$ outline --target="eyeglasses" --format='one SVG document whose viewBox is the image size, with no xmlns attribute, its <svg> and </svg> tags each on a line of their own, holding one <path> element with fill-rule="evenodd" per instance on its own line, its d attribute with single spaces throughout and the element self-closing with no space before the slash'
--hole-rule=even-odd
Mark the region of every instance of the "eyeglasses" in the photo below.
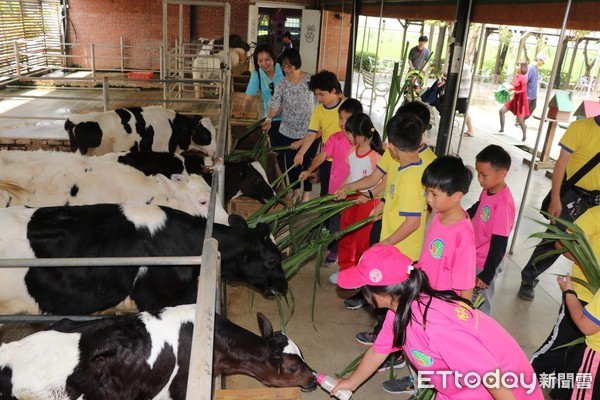
<svg viewBox="0 0 600 400">
<path fill-rule="evenodd" d="M 291 67 L 292 65 L 291 63 L 287 62 L 282 62 L 281 65 L 283 67 Z"/>
<path fill-rule="evenodd" d="M 271 92 L 272 97 L 274 94 L 274 83 L 272 82 L 269 83 L 269 88 Z"/>
</svg>

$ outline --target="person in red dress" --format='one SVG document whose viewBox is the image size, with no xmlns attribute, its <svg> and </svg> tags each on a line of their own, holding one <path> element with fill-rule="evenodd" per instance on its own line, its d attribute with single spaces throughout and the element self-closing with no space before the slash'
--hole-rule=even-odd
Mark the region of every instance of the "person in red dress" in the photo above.
<svg viewBox="0 0 600 400">
<path fill-rule="evenodd" d="M 505 103 L 499 111 L 500 123 L 500 132 L 504 132 L 505 118 L 505 112 L 510 111 L 517 117 L 517 121 L 521 128 L 522 132 L 522 141 L 526 141 L 526 134 L 527 128 L 525 124 L 525 118 L 530 114 L 529 109 L 527 91 L 527 62 L 523 61 L 519 61 L 515 77 L 512 84 L 513 95 L 512 99 Z"/>
</svg>

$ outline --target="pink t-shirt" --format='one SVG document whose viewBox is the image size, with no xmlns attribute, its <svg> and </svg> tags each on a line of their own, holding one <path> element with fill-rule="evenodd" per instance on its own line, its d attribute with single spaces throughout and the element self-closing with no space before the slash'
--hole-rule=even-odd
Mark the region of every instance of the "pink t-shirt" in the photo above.
<svg viewBox="0 0 600 400">
<path fill-rule="evenodd" d="M 514 225 L 515 220 L 516 210 L 513 196 L 508 186 L 501 190 L 501 191 L 493 195 L 488 194 L 488 190 L 483 190 L 479 198 L 479 204 L 475 215 L 472 220 L 473 227 L 475 234 L 476 258 L 476 267 L 483 270 L 489 251 L 492 235 L 509 237 Z"/>
<path fill-rule="evenodd" d="M 426 324 L 423 324 L 423 314 L 429 297 L 424 296 L 418 301 L 414 301 L 411 306 L 413 320 L 406 329 L 406 341 L 403 348 L 406 355 L 419 372 L 422 379 L 432 379 L 426 383 L 433 385 L 438 392 L 436 399 L 441 400 L 459 399 L 486 400 L 493 398 L 484 386 L 480 385 L 469 388 L 463 376 L 469 373 L 469 386 L 475 377 L 483 377 L 488 373 L 494 373 L 499 370 L 498 374 L 506 379 L 516 399 L 543 400 L 543 395 L 536 381 L 532 367 L 518 343 L 502 326 L 489 316 L 456 303 L 450 303 L 436 298 L 432 298 L 427 314 Z M 396 314 L 390 310 L 387 314 L 382 328 L 373 346 L 374 351 L 380 354 L 388 354 L 399 349 L 393 347 L 393 322 Z M 517 376 L 517 381 L 510 380 L 513 376 Z M 458 371 L 462 376 L 450 372 Z M 460 386 L 455 385 L 455 378 Z M 438 371 L 431 373 L 424 371 Z"/>
<path fill-rule="evenodd" d="M 323 147 L 322 151 L 328 155 L 328 158 L 332 158 L 332 162 L 330 176 L 328 191 L 331 194 L 335 193 L 343 183 L 349 172 L 349 167 L 345 160 L 348 153 L 353 146 L 341 131 L 334 134 L 328 138 Z"/>
<path fill-rule="evenodd" d="M 462 388 L 454 384 L 458 374 L 448 375 L 444 385 L 444 375 L 438 374 L 427 375 L 431 378 L 431 383 L 438 392 L 436 400 L 455 399 L 487 400 L 493 398 L 483 385 L 476 385 L 472 388 L 467 387 L 467 382 L 463 377 L 469 373 L 473 373 L 480 377 L 498 370 L 510 385 L 517 386 L 511 389 L 516 399 L 542 400 L 543 396 L 529 361 L 518 343 L 498 322 L 481 312 L 456 303 L 449 303 L 439 299 L 433 298 L 428 309 L 426 325 L 422 323 L 424 310 L 430 297 L 426 297 L 419 301 L 412 302 L 413 321 L 408 325 L 404 347 L 405 354 L 419 371 L 455 371 L 464 374 L 457 381 Z M 517 378 L 516 382 L 509 380 L 513 375 Z"/>
<path fill-rule="evenodd" d="M 465 211 L 466 218 L 450 226 L 443 225 L 440 221 L 439 214 L 435 214 L 425 234 L 425 239 L 418 265 L 427 275 L 433 288 L 437 290 L 455 290 L 459 295 L 461 290 L 468 290 L 473 288 L 475 283 L 475 238 L 472 224 Z"/>
</svg>

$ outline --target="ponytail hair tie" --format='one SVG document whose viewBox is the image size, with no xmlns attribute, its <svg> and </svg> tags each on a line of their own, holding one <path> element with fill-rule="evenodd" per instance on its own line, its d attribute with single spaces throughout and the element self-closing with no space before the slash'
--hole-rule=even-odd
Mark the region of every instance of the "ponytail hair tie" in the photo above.
<svg viewBox="0 0 600 400">
<path fill-rule="evenodd" d="M 413 264 L 412 264 L 408 266 L 407 269 L 407 274 L 410 276 L 411 273 L 415 268 Z"/>
<path fill-rule="evenodd" d="M 370 132 L 373 133 L 375 132 L 375 128 L 373 126 L 371 129 L 370 127 Z"/>
</svg>

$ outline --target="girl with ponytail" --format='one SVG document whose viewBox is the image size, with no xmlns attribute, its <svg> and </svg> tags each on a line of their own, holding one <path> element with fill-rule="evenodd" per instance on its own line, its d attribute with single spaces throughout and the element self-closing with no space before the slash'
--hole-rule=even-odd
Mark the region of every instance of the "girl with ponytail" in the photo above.
<svg viewBox="0 0 600 400">
<path fill-rule="evenodd" d="M 426 384 L 437 390 L 437 400 L 464 399 L 520 399 L 543 400 L 543 396 L 530 363 L 519 345 L 510 334 L 492 318 L 474 309 L 468 300 L 460 297 L 453 291 L 437 291 L 432 288 L 425 273 L 412 265 L 412 260 L 403 254 L 394 246 L 387 246 L 379 244 L 366 251 L 356 267 L 341 272 L 338 277 L 338 285 L 345 289 L 361 288 L 367 301 L 375 307 L 388 309 L 383 327 L 373 345 L 369 348 L 355 371 L 347 379 L 341 378 L 330 393 L 345 389 L 354 391 L 373 374 L 390 353 L 402 349 L 405 356 L 417 371 L 417 386 Z"/>
</svg>

